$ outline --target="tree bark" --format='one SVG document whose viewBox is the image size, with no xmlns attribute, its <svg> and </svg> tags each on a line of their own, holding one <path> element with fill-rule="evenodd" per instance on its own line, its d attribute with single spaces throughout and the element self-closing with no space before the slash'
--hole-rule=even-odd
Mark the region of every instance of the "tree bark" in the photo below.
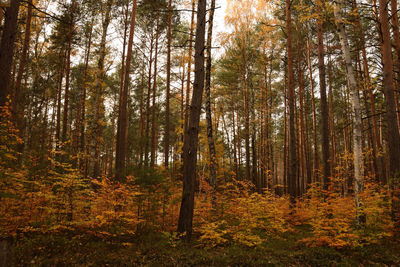
<svg viewBox="0 0 400 267">
<path fill-rule="evenodd" d="M 168 7 L 168 18 L 167 41 L 167 63 L 166 92 L 166 115 L 165 138 L 164 151 L 165 155 L 164 160 L 164 165 L 167 169 L 169 166 L 169 161 L 170 139 L 170 85 L 171 63 L 171 28 L 172 6 L 172 0 L 169 0 Z"/>
<path fill-rule="evenodd" d="M 93 178 L 98 178 L 100 171 L 99 158 L 101 139 L 102 122 L 103 112 L 104 114 L 103 107 L 104 104 L 103 99 L 103 87 L 105 76 L 105 71 L 104 69 L 106 53 L 106 45 L 108 28 L 111 20 L 111 11 L 114 0 L 107 0 L 106 7 L 102 29 L 102 33 L 99 51 L 99 55 L 96 82 L 95 89 L 96 87 L 96 113 L 95 117 L 96 131 L 94 153 L 94 161 Z"/>
<path fill-rule="evenodd" d="M 321 130 L 322 140 L 322 150 L 323 172 L 323 179 L 324 189 L 327 190 L 329 185 L 330 169 L 329 134 L 329 119 L 327 99 L 326 92 L 326 81 L 324 57 L 325 57 L 323 38 L 323 18 L 322 3 L 319 1 L 317 1 L 317 11 L 318 15 L 317 24 L 318 55 L 319 80 L 320 84 L 321 108 L 321 122 L 322 126 Z"/>
<path fill-rule="evenodd" d="M 157 17 L 156 28 L 155 47 L 154 68 L 153 92 L 152 95 L 152 117 L 151 144 L 151 156 L 150 167 L 154 167 L 156 159 L 156 150 L 157 146 L 156 137 L 156 130 L 157 126 L 156 117 L 156 102 L 157 84 L 157 80 L 158 72 L 157 68 L 158 58 L 158 53 L 159 31 L 159 19 L 160 15 L 158 13 Z"/>
<path fill-rule="evenodd" d="M 30 41 L 31 33 L 32 10 L 32 0 L 28 0 L 28 5 L 27 16 L 26 20 L 25 31 L 23 47 L 20 59 L 15 86 L 15 91 L 14 98 L 12 103 L 13 105 L 13 109 L 14 117 L 17 122 L 19 129 L 22 129 L 22 119 L 20 115 L 19 117 L 18 110 L 19 106 L 23 107 L 23 103 L 20 103 L 20 97 L 21 85 L 26 62 L 27 60 Z"/>
<path fill-rule="evenodd" d="M 394 193 L 397 192 L 400 184 L 400 138 L 398 124 L 393 122 L 397 121 L 396 106 L 395 99 L 393 69 L 393 61 L 391 47 L 391 43 L 389 23 L 387 0 L 379 0 L 379 18 L 381 29 L 381 48 L 383 68 L 383 90 L 385 98 L 386 108 L 385 116 L 387 125 L 387 132 L 386 136 L 388 144 L 389 168 L 389 179 Z M 393 198 L 393 214 L 394 220 L 398 222 L 400 218 L 400 203 L 399 196 Z"/>
<path fill-rule="evenodd" d="M 216 156 L 215 143 L 213 133 L 212 115 L 211 108 L 211 79 L 212 57 L 211 51 L 212 49 L 213 22 L 215 6 L 215 0 L 211 0 L 211 5 L 209 13 L 208 23 L 207 40 L 207 46 L 206 44 L 207 51 L 206 74 L 206 82 L 205 89 L 206 103 L 205 110 L 206 108 L 207 131 L 207 137 L 209 148 L 209 156 L 210 184 L 213 189 L 213 200 L 215 200 L 216 180 Z M 213 201 L 213 205 L 215 205 L 215 201 Z"/>
<path fill-rule="evenodd" d="M 352 107 L 353 129 L 353 154 L 354 166 L 355 188 L 355 197 L 357 209 L 357 223 L 365 223 L 365 216 L 362 210 L 362 200 L 360 199 L 360 195 L 363 190 L 364 170 L 364 166 L 362 156 L 362 126 L 361 109 L 357 85 L 351 59 L 349 46 L 344 23 L 341 16 L 339 7 L 335 2 L 334 7 L 334 12 L 343 55 L 346 67 L 346 74 L 351 97 Z"/>
<path fill-rule="evenodd" d="M 67 140 L 68 119 L 69 105 L 69 98 L 70 76 L 71 62 L 72 42 L 74 26 L 74 14 L 76 6 L 76 0 L 73 0 L 70 7 L 69 23 L 68 36 L 67 52 L 66 59 L 66 66 L 65 70 L 66 74 L 65 80 L 66 80 L 65 88 L 63 112 L 62 138 L 62 142 L 66 142 Z"/>
<path fill-rule="evenodd" d="M 297 195 L 296 193 L 297 169 L 296 143 L 295 122 L 295 102 L 294 65 L 294 61 L 292 43 L 292 37 L 291 2 L 290 0 L 286 0 L 286 22 L 287 44 L 288 75 L 288 96 L 289 118 L 289 158 L 288 165 L 289 163 L 288 176 L 288 187 L 291 201 L 293 204 Z"/>
<path fill-rule="evenodd" d="M 11 92 L 9 87 L 11 78 L 11 71 L 13 63 L 15 42 L 17 32 L 18 20 L 18 16 L 20 4 L 20 0 L 11 0 L 10 6 L 6 10 L 4 16 L 4 26 L 1 39 L 0 50 L 0 107 L 4 106 L 8 100 L 6 99 Z"/>
<path fill-rule="evenodd" d="M 316 177 L 318 173 L 319 165 L 318 140 L 317 142 L 317 129 L 316 110 L 314 88 L 314 86 L 313 75 L 311 57 L 310 40 L 308 36 L 307 37 L 307 57 L 309 74 L 310 82 L 310 86 L 312 102 L 313 125 L 313 157 L 313 163 L 312 182 L 316 182 Z"/>
<path fill-rule="evenodd" d="M 202 98 L 204 86 L 204 61 L 205 39 L 206 7 L 206 0 L 198 0 L 197 19 L 195 49 L 195 76 L 192 99 L 190 117 L 188 128 L 185 134 L 183 165 L 183 192 L 178 224 L 178 232 L 185 233 L 186 240 L 190 240 L 192 232 L 192 225 L 194 206 L 194 198 L 195 188 L 197 155 L 198 141 L 199 125 L 201 110 Z"/>
<path fill-rule="evenodd" d="M 130 30 L 127 51 L 126 64 L 124 78 L 124 83 L 122 93 L 120 100 L 119 111 L 117 134 L 116 159 L 116 180 L 120 181 L 124 181 L 126 177 L 126 146 L 127 140 L 126 136 L 127 128 L 127 106 L 129 83 L 130 77 L 129 77 L 132 58 L 132 51 L 134 35 L 135 25 L 136 11 L 137 1 L 133 0 L 133 3 L 131 15 Z"/>
</svg>

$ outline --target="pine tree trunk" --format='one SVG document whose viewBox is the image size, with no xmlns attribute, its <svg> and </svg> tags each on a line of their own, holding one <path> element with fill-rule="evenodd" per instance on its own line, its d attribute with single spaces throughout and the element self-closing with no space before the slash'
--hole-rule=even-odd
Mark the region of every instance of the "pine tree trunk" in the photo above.
<svg viewBox="0 0 400 267">
<path fill-rule="evenodd" d="M 89 60 L 91 51 L 91 46 L 93 30 L 94 20 L 94 15 L 93 17 L 90 26 L 88 39 L 87 41 L 86 48 L 85 63 L 82 86 L 82 91 L 79 102 L 79 106 L 77 111 L 76 126 L 76 134 L 74 148 L 74 155 L 77 156 L 79 152 L 82 155 L 77 159 L 79 159 L 79 167 L 82 171 L 85 160 L 80 158 L 85 151 L 85 131 L 86 99 L 87 80 L 89 64 Z"/>
<path fill-rule="evenodd" d="M 398 11 L 397 0 L 390 0 L 391 4 L 391 23 L 393 31 L 393 35 L 394 43 L 396 54 L 396 58 L 394 66 L 395 66 L 395 71 L 397 74 L 397 78 L 396 82 L 397 86 L 397 91 L 395 92 L 396 108 L 397 113 L 398 127 L 400 127 L 400 111 L 398 95 L 399 95 L 400 83 L 400 37 L 399 22 Z"/>
<path fill-rule="evenodd" d="M 178 224 L 178 232 L 186 234 L 186 239 L 190 240 L 192 232 L 192 225 L 194 206 L 194 199 L 196 175 L 196 169 L 197 155 L 198 141 L 199 125 L 204 85 L 204 61 L 205 39 L 206 9 L 206 0 L 198 0 L 197 19 L 195 49 L 195 76 L 191 107 L 190 118 L 188 128 L 185 134 L 183 166 L 183 192 Z"/>
<path fill-rule="evenodd" d="M 312 102 L 313 125 L 313 167 L 312 178 L 312 182 L 315 182 L 317 177 L 319 166 L 319 155 L 318 151 L 317 130 L 316 109 L 314 91 L 313 73 L 312 69 L 310 42 L 308 35 L 307 38 L 307 57 L 309 74 L 310 82 L 310 86 Z"/>
<path fill-rule="evenodd" d="M 74 23 L 74 19 L 76 4 L 76 0 L 73 0 L 70 7 L 68 37 L 67 51 L 66 60 L 66 68 L 65 70 L 66 74 L 65 81 L 66 79 L 64 98 L 63 114 L 62 137 L 62 142 L 66 142 L 67 140 L 68 119 L 69 105 L 69 95 L 70 79 L 71 61 L 72 43 Z"/>
<path fill-rule="evenodd" d="M 296 193 L 297 171 L 297 165 L 296 144 L 295 121 L 296 121 L 295 114 L 295 101 L 294 66 L 294 61 L 292 43 L 292 31 L 291 8 L 292 8 L 290 0 L 286 0 L 286 21 L 287 43 L 287 49 L 288 71 L 288 96 L 289 118 L 289 142 L 288 149 L 289 147 L 288 174 L 288 187 L 291 200 L 293 204 L 297 195 Z"/>
<path fill-rule="evenodd" d="M 171 63 L 171 28 L 172 6 L 172 0 L 169 0 L 168 7 L 168 18 L 167 41 L 167 63 L 166 92 L 166 119 L 164 147 L 164 154 L 165 152 L 164 161 L 164 165 L 167 169 L 169 166 L 169 161 L 170 139 L 170 85 Z"/>
<path fill-rule="evenodd" d="M 324 60 L 325 54 L 324 50 L 323 35 L 323 17 L 322 4 L 319 0 L 317 3 L 317 11 L 318 15 L 317 26 L 318 53 L 318 59 L 319 77 L 320 85 L 321 107 L 321 120 L 322 130 L 321 134 L 322 138 L 322 150 L 323 172 L 323 179 L 324 189 L 327 190 L 328 189 L 330 173 L 330 163 L 329 140 L 329 118 L 326 91 L 325 65 Z"/>
<path fill-rule="evenodd" d="M 156 159 L 156 150 L 157 146 L 156 137 L 156 127 L 157 129 L 156 122 L 156 104 L 157 82 L 157 78 L 158 72 L 157 68 L 158 58 L 158 53 L 159 31 L 159 13 L 157 16 L 156 28 L 155 47 L 154 68 L 153 88 L 152 99 L 152 117 L 151 122 L 152 120 L 151 141 L 151 156 L 150 167 L 154 167 Z"/>
<path fill-rule="evenodd" d="M 126 146 L 127 140 L 126 136 L 127 128 L 127 107 L 128 93 L 129 83 L 130 77 L 129 77 L 132 58 L 132 51 L 134 35 L 137 0 L 133 0 L 133 3 L 131 15 L 130 30 L 127 51 L 126 64 L 124 78 L 124 82 L 123 89 L 121 93 L 122 97 L 120 97 L 119 113 L 117 133 L 116 159 L 116 180 L 120 181 L 124 181 L 126 176 Z"/>
<path fill-rule="evenodd" d="M 389 163 L 389 181 L 392 181 L 391 185 L 394 193 L 398 195 L 400 184 L 400 137 L 398 124 L 394 124 L 393 122 L 397 121 L 396 106 L 393 78 L 393 61 L 391 47 L 391 43 L 388 10 L 387 0 L 379 0 L 379 19 L 381 27 L 381 48 L 383 68 L 383 89 L 386 105 L 386 111 L 385 115 L 387 126 L 387 135 Z M 399 196 L 394 196 L 392 205 L 394 221 L 400 222 L 400 200 Z"/>
<path fill-rule="evenodd" d="M 205 105 L 207 125 L 207 137 L 209 148 L 209 160 L 210 180 L 210 184 L 213 189 L 213 199 L 215 201 L 216 179 L 216 156 L 215 143 L 213 135 L 213 129 L 211 109 L 211 79 L 212 57 L 212 53 L 211 55 L 212 47 L 213 21 L 214 16 L 215 4 L 215 0 L 211 0 L 211 4 L 208 21 L 207 42 L 206 48 L 207 50 L 206 75 L 205 93 L 206 99 L 206 105 Z M 216 203 L 213 200 L 213 205 Z"/>
<path fill-rule="evenodd" d="M 151 38 L 150 43 L 151 41 L 150 48 L 149 65 L 148 74 L 149 72 L 148 83 L 147 93 L 146 104 L 146 122 L 145 129 L 144 160 L 144 164 L 147 168 L 149 165 L 149 141 L 150 137 L 149 133 L 150 129 L 150 106 L 151 92 L 152 86 L 151 88 L 152 82 L 152 67 L 153 57 L 152 59 L 153 53 L 153 46 L 154 48 L 153 40 L 154 42 L 153 31 L 151 34 Z"/>
<path fill-rule="evenodd" d="M 14 118 L 16 119 L 19 129 L 22 129 L 22 124 L 23 116 L 20 116 L 18 109 L 21 105 L 22 108 L 24 101 L 21 101 L 20 96 L 21 86 L 23 74 L 25 69 L 25 65 L 27 60 L 31 34 L 32 9 L 32 0 L 28 0 L 28 6 L 26 22 L 25 28 L 25 32 L 23 46 L 20 59 L 15 86 L 15 91 L 14 98 L 12 103 L 13 107 Z"/>
<path fill-rule="evenodd" d="M 11 0 L 10 6 L 6 9 L 4 17 L 5 18 L 0 47 L 0 107 L 4 106 L 8 100 L 7 101 L 7 96 L 12 93 L 9 87 L 11 79 L 11 71 L 13 64 L 15 43 L 17 31 L 18 21 L 18 16 L 20 4 L 20 0 Z"/>
<path fill-rule="evenodd" d="M 94 157 L 94 161 L 93 178 L 97 179 L 100 173 L 99 157 L 101 140 L 102 118 L 104 114 L 103 107 L 103 92 L 104 88 L 103 87 L 105 76 L 105 71 L 104 69 L 106 53 L 106 45 L 108 28 L 111 20 L 111 10 L 114 0 L 107 0 L 106 6 L 106 10 L 104 15 L 104 19 L 102 27 L 102 33 L 99 51 L 100 51 L 98 62 L 95 89 L 96 87 L 96 112 L 95 119 L 96 131 L 95 138 Z"/>
<path fill-rule="evenodd" d="M 189 42 L 188 59 L 188 63 L 186 91 L 186 97 L 185 101 L 186 105 L 185 113 L 184 132 L 185 133 L 186 133 L 188 125 L 189 118 L 190 112 L 190 106 L 189 104 L 190 98 L 191 76 L 192 70 L 191 72 L 192 62 L 192 55 L 193 41 L 194 21 L 195 5 L 196 1 L 192 0 L 192 11 L 191 18 L 190 31 Z M 185 139 L 185 134 L 184 137 Z"/>
</svg>

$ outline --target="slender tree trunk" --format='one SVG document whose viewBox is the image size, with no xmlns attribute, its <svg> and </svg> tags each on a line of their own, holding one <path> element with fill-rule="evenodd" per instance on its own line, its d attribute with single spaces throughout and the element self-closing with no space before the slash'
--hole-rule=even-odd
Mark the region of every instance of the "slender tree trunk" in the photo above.
<svg viewBox="0 0 400 267">
<path fill-rule="evenodd" d="M 156 137 L 156 102 L 157 84 L 157 80 L 158 72 L 157 68 L 158 58 L 158 53 L 159 31 L 159 13 L 157 16 L 156 28 L 155 47 L 154 68 L 154 79 L 153 83 L 152 104 L 152 120 L 151 141 L 151 156 L 150 167 L 154 167 L 156 159 L 156 150 L 157 146 Z"/>
<path fill-rule="evenodd" d="M 314 88 L 313 73 L 312 69 L 310 42 L 308 35 L 307 38 L 307 56 L 308 66 L 310 81 L 311 94 L 312 102 L 313 125 L 313 147 L 314 145 L 313 154 L 313 173 L 312 171 L 313 182 L 315 182 L 316 181 L 316 177 L 318 173 L 319 165 L 318 140 L 317 142 L 317 129 L 316 110 Z"/>
<path fill-rule="evenodd" d="M 328 93 L 329 113 L 329 124 L 331 144 L 331 165 L 330 163 L 331 169 L 331 173 L 335 173 L 334 172 L 336 161 L 336 143 L 334 123 L 334 112 L 333 108 L 334 106 L 333 99 L 332 70 L 331 63 L 329 59 L 328 66 L 328 82 L 329 86 Z"/>
<path fill-rule="evenodd" d="M 145 166 L 148 167 L 149 163 L 149 154 L 148 156 L 149 148 L 149 141 L 150 135 L 149 137 L 150 123 L 150 104 L 151 92 L 152 86 L 151 88 L 152 82 L 151 84 L 152 78 L 152 67 L 153 57 L 152 59 L 153 53 L 153 33 L 152 31 L 151 36 L 150 52 L 149 61 L 149 67 L 148 72 L 149 72 L 147 93 L 146 104 L 146 116 L 145 135 L 144 154 L 144 158 Z"/>
<path fill-rule="evenodd" d="M 397 74 L 397 82 L 396 80 L 397 88 L 397 92 L 395 92 L 396 108 L 397 113 L 398 127 L 400 127 L 400 110 L 398 98 L 400 86 L 400 35 L 399 24 L 398 9 L 397 0 L 390 0 L 391 4 L 391 23 L 393 31 L 394 43 L 396 54 L 395 66 L 395 70 Z"/>
<path fill-rule="evenodd" d="M 285 69 L 284 86 L 284 97 L 283 95 L 284 101 L 284 142 L 283 163 L 283 173 L 284 191 L 285 193 L 289 193 L 288 174 L 288 137 L 287 116 L 287 112 L 288 106 L 287 108 L 288 88 L 287 76 L 288 71 L 289 70 Z"/>
<path fill-rule="evenodd" d="M 357 210 L 357 223 L 365 223 L 365 216 L 362 210 L 362 200 L 360 199 L 360 195 L 363 190 L 364 170 L 362 155 L 362 129 L 361 131 L 362 124 L 361 109 L 358 91 L 350 54 L 350 48 L 348 42 L 344 24 L 340 13 L 340 9 L 335 2 L 334 10 L 338 32 L 342 48 L 342 52 L 346 66 L 346 72 L 351 98 L 352 105 L 353 131 L 353 154 L 354 166 L 355 188 L 355 195 Z"/>
<path fill-rule="evenodd" d="M 192 225 L 194 206 L 194 196 L 195 190 L 197 153 L 198 143 L 199 123 L 201 111 L 202 99 L 204 84 L 204 61 L 205 39 L 206 9 L 206 0 L 198 0 L 197 19 L 195 49 L 195 73 L 194 88 L 192 98 L 190 117 L 189 123 L 184 143 L 183 182 L 183 192 L 178 224 L 178 232 L 186 234 L 186 239 L 190 240 L 192 232 Z"/>
<path fill-rule="evenodd" d="M 87 38 L 87 43 L 85 59 L 85 64 L 82 85 L 82 91 L 79 102 L 79 106 L 77 112 L 76 126 L 75 135 L 74 154 L 76 157 L 79 153 L 83 154 L 85 150 L 85 125 L 86 103 L 86 98 L 87 80 L 89 64 L 89 60 L 91 51 L 91 44 L 93 31 L 94 19 L 93 15 L 90 26 L 88 40 Z M 80 161 L 78 165 L 81 170 L 83 169 L 83 163 L 86 161 L 83 159 L 81 159 L 82 154 L 78 159 Z"/>
<path fill-rule="evenodd" d="M 325 56 L 323 38 L 323 17 L 322 4 L 319 0 L 317 3 L 317 11 L 318 15 L 317 26 L 318 53 L 318 59 L 319 77 L 320 85 L 321 107 L 321 122 L 322 126 L 321 130 L 322 142 L 322 149 L 323 171 L 323 179 L 324 189 L 327 190 L 328 189 L 330 173 L 330 163 L 329 140 L 329 120 L 327 99 L 326 92 L 325 66 L 324 59 Z"/>
<path fill-rule="evenodd" d="M 215 4 L 215 0 L 211 0 L 211 4 L 208 21 L 207 42 L 206 48 L 207 50 L 206 75 L 205 93 L 206 99 L 206 103 L 205 110 L 206 108 L 207 131 L 207 137 L 209 148 L 209 156 L 210 184 L 214 191 L 216 190 L 216 156 L 215 143 L 213 135 L 213 129 L 211 109 L 211 79 L 212 57 L 212 53 L 211 55 L 212 47 L 213 21 L 214 16 Z M 213 205 L 215 205 L 215 191 L 213 193 Z"/>
<path fill-rule="evenodd" d="M 293 204 L 296 198 L 297 164 L 296 146 L 295 123 L 295 102 L 294 65 L 294 61 L 292 43 L 292 31 L 291 8 L 292 8 L 290 0 L 286 0 L 286 18 L 287 46 L 288 73 L 288 96 L 289 118 L 289 158 L 288 165 L 289 163 L 288 176 L 288 184 L 290 197 Z"/>
<path fill-rule="evenodd" d="M 7 97 L 11 92 L 9 87 L 11 79 L 11 70 L 13 65 L 14 53 L 15 41 L 17 32 L 18 20 L 18 16 L 20 4 L 20 0 L 11 0 L 10 6 L 6 10 L 4 16 L 5 18 L 0 47 L 0 107 L 4 106 L 8 100 L 7 101 Z"/>
<path fill-rule="evenodd" d="M 166 92 L 166 119 L 164 147 L 164 151 L 165 155 L 164 160 L 164 165 L 167 169 L 169 166 L 169 161 L 170 139 L 170 85 L 171 63 L 171 28 L 172 6 L 172 0 L 169 0 L 168 9 L 169 10 L 168 14 L 168 18 L 167 41 L 167 63 Z"/>
<path fill-rule="evenodd" d="M 359 15 L 357 15 L 356 22 L 356 26 L 358 27 L 360 42 L 361 49 L 363 60 L 362 59 L 364 77 L 364 81 L 366 89 L 370 103 L 371 112 L 372 130 L 373 139 L 372 143 L 373 151 L 373 156 L 376 162 L 377 170 L 377 178 L 383 183 L 387 183 L 386 175 L 385 174 L 383 157 L 380 155 L 383 154 L 382 145 L 379 139 L 379 131 L 377 121 L 377 117 L 375 103 L 375 98 L 373 94 L 372 86 L 371 81 L 365 44 L 364 35 Z M 357 2 L 358 1 L 354 0 L 354 8 L 357 9 Z"/>
<path fill-rule="evenodd" d="M 65 68 L 66 75 L 66 79 L 65 77 L 66 82 L 65 86 L 64 103 L 63 117 L 62 136 L 62 142 L 66 142 L 67 140 L 68 119 L 69 105 L 69 98 L 70 76 L 71 62 L 72 42 L 73 34 L 75 9 L 76 7 L 76 0 L 73 0 L 70 7 L 70 12 L 68 36 L 67 52 L 66 59 L 66 70 Z"/>
<path fill-rule="evenodd" d="M 107 0 L 106 7 L 102 29 L 102 34 L 99 51 L 100 50 L 98 65 L 96 81 L 96 114 L 95 118 L 96 131 L 94 153 L 94 163 L 93 178 L 97 178 L 100 173 L 99 158 L 101 139 L 102 118 L 104 114 L 103 107 L 103 92 L 104 88 L 103 87 L 105 76 L 105 71 L 104 69 L 106 53 L 106 45 L 108 28 L 111 20 L 111 11 L 114 0 Z"/>
<path fill-rule="evenodd" d="M 26 20 L 25 31 L 23 47 L 20 59 L 15 86 L 15 91 L 13 103 L 13 110 L 14 116 L 19 126 L 18 128 L 22 130 L 22 122 L 23 118 L 18 114 L 18 110 L 19 106 L 23 107 L 23 103 L 20 103 L 20 97 L 21 85 L 26 62 L 27 60 L 31 34 L 32 9 L 32 0 L 28 0 L 28 5 L 27 16 Z"/>
<path fill-rule="evenodd" d="M 186 105 L 185 116 L 184 131 L 186 134 L 189 119 L 190 109 L 189 105 L 190 97 L 189 99 L 191 84 L 191 76 L 192 70 L 191 72 L 192 62 L 192 55 L 193 41 L 194 23 L 195 5 L 196 1 L 192 0 L 192 9 L 191 20 L 190 29 L 189 42 L 188 59 L 188 63 L 186 91 L 186 99 L 185 101 Z"/>
<path fill-rule="evenodd" d="M 384 90 L 383 90 L 386 102 L 386 112 L 385 114 L 387 126 L 387 136 L 389 160 L 389 178 L 392 182 L 391 184 L 393 191 L 396 195 L 400 186 L 400 137 L 398 124 L 393 124 L 394 121 L 397 121 L 396 106 L 395 100 L 393 69 L 393 63 L 391 47 L 391 43 L 388 10 L 387 0 L 379 0 L 379 9 L 381 32 L 381 48 L 383 68 L 383 82 Z M 398 222 L 400 221 L 400 199 L 398 195 L 393 198 L 392 208 L 394 220 Z"/>
<path fill-rule="evenodd" d="M 58 147 L 58 142 L 60 141 L 61 127 L 61 108 L 62 88 L 62 83 L 64 74 L 65 66 L 65 52 L 61 51 L 60 52 L 60 57 L 62 58 L 61 63 L 59 75 L 58 86 L 57 106 L 56 128 L 56 136 L 55 134 L 57 144 L 56 145 L 57 149 Z"/>
<path fill-rule="evenodd" d="M 126 172 L 125 168 L 126 164 L 126 148 L 127 140 L 126 136 L 127 128 L 126 121 L 127 123 L 127 106 L 129 83 L 130 77 L 129 77 L 132 58 L 132 51 L 134 35 L 137 0 L 133 0 L 133 3 L 131 15 L 130 30 L 127 51 L 126 64 L 124 78 L 124 83 L 122 92 L 122 97 L 120 98 L 119 113 L 117 133 L 116 159 L 116 180 L 120 181 L 124 181 L 126 176 Z"/>
</svg>

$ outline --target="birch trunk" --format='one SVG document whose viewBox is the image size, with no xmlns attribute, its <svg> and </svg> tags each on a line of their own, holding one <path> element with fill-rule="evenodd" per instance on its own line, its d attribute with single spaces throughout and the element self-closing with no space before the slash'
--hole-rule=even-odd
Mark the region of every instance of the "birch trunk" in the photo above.
<svg viewBox="0 0 400 267">
<path fill-rule="evenodd" d="M 340 9 L 337 3 L 334 3 L 334 12 L 336 20 L 336 23 L 341 45 L 343 57 L 345 61 L 346 71 L 352 106 L 353 130 L 353 152 L 354 166 L 355 188 L 355 198 L 357 209 L 357 223 L 365 223 L 365 215 L 361 212 L 362 205 L 362 201 L 360 198 L 360 194 L 363 190 L 363 186 L 364 166 L 362 158 L 362 123 L 360 102 L 357 90 L 357 85 L 351 59 L 349 46 L 344 23 L 341 16 Z"/>
</svg>

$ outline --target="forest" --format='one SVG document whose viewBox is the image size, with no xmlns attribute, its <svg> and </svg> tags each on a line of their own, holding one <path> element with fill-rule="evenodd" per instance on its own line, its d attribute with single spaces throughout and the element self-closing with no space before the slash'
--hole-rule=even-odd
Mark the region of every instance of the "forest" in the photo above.
<svg viewBox="0 0 400 267">
<path fill-rule="evenodd" d="M 0 266 L 400 266 L 400 52 L 399 1 L 392 0 L 0 0 Z"/>
</svg>

